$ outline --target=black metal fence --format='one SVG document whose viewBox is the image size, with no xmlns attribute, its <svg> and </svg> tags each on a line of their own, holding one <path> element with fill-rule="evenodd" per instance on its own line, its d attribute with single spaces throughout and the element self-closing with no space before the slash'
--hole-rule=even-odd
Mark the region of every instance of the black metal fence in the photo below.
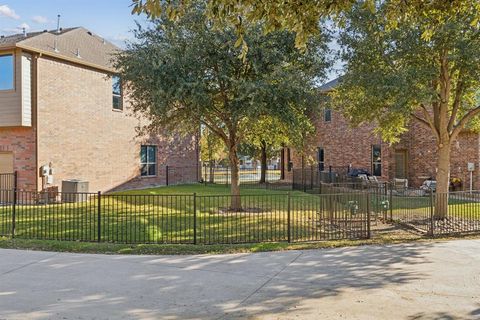
<svg viewBox="0 0 480 320">
<path fill-rule="evenodd" d="M 17 179 L 17 174 L 16 172 L 14 173 L 1 173 L 0 176 L 0 190 L 12 190 L 15 188 Z"/>
<path fill-rule="evenodd" d="M 0 174 L 0 204 L 8 202 L 9 202 L 13 201 L 12 194 L 5 191 L 13 191 L 17 186 L 17 172 L 14 173 Z"/>
<path fill-rule="evenodd" d="M 480 232 L 480 190 L 473 192 L 430 193 L 423 196 L 405 196 L 391 195 L 393 205 L 390 211 L 390 219 L 395 222 L 408 226 L 426 234 L 432 235 L 455 234 L 455 233 L 462 234 Z"/>
<path fill-rule="evenodd" d="M 72 241 L 131 243 L 198 244 L 220 244 L 288 241 L 292 242 L 343 239 L 361 239 L 370 237 L 370 215 L 371 211 L 369 195 L 351 193 L 342 195 L 298 195 L 284 194 L 254 195 L 242 195 L 238 201 L 239 205 L 232 209 L 232 204 L 236 203 L 231 196 L 221 195 L 216 196 L 180 195 L 133 195 L 90 193 L 69 193 L 10 191 L 5 190 L 13 200 L 0 206 L 0 235 L 29 239 L 67 240 Z"/>
<path fill-rule="evenodd" d="M 362 183 L 362 180 L 357 177 L 351 176 L 349 174 L 350 167 L 329 167 L 324 170 L 320 171 L 318 166 L 310 166 L 303 168 L 296 168 L 292 169 L 292 189 L 307 192 L 313 191 L 314 193 L 320 187 L 322 183 L 336 184 L 341 183 Z M 368 184 L 368 181 L 364 182 Z"/>
<path fill-rule="evenodd" d="M 250 188 L 261 188 L 275 190 L 291 190 L 292 186 L 291 182 L 285 181 L 281 179 L 281 171 L 278 169 L 266 169 L 263 178 L 262 173 L 260 168 L 256 167 L 254 168 L 239 168 L 239 179 L 242 186 Z M 211 184 L 230 185 L 232 177 L 230 168 L 217 166 L 204 165 L 202 168 L 202 181 L 206 184 Z"/>
<path fill-rule="evenodd" d="M 261 180 L 262 176 L 260 168 L 254 167 L 256 168 L 239 168 L 239 179 L 241 184 L 254 184 L 268 182 L 272 183 L 273 182 L 280 181 L 281 175 L 280 170 L 274 169 L 266 169 L 265 174 L 264 181 Z M 202 176 L 203 180 L 209 183 L 222 184 L 231 184 L 231 169 L 228 167 L 222 167 L 210 166 L 206 165 L 202 167 Z"/>
<path fill-rule="evenodd" d="M 356 182 L 325 183 L 320 176 L 321 172 L 309 169 L 299 169 L 298 174 L 294 174 L 293 189 L 302 191 L 312 194 L 346 194 L 350 193 L 370 195 L 371 214 L 372 218 L 381 218 L 386 222 L 391 222 L 400 224 L 416 230 L 426 235 L 435 236 L 449 234 L 464 234 L 480 232 L 480 192 L 462 192 L 436 193 L 432 190 L 420 189 L 398 188 L 393 183 L 361 180 Z"/>
<path fill-rule="evenodd" d="M 387 187 L 360 189 L 355 184 L 322 184 L 318 194 L 296 193 L 283 193 L 252 195 L 242 195 L 234 209 L 235 199 L 228 195 L 200 196 L 195 194 L 171 195 L 140 195 L 85 193 L 33 192 L 9 190 L 0 190 L 4 201 L 0 205 L 0 235 L 31 239 L 67 240 L 74 241 L 128 243 L 204 244 L 219 244 L 287 241 L 292 242 L 369 238 L 371 223 L 380 219 L 412 228 L 427 235 L 462 234 L 480 232 L 480 192 L 453 192 L 449 194 L 429 193 L 420 196 L 400 193 Z M 443 204 L 443 210 L 438 209 Z"/>
</svg>

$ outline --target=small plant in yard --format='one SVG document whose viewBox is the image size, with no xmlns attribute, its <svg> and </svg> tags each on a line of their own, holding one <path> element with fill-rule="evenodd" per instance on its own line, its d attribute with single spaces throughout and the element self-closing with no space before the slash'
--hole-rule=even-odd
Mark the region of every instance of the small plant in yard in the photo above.
<svg viewBox="0 0 480 320">
<path fill-rule="evenodd" d="M 450 180 L 450 185 L 452 190 L 454 191 L 461 190 L 462 186 L 462 179 L 461 179 L 457 177 L 452 177 Z"/>
</svg>

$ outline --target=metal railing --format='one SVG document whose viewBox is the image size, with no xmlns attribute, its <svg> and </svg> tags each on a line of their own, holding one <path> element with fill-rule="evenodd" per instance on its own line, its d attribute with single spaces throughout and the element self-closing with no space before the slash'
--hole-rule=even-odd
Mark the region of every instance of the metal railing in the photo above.
<svg viewBox="0 0 480 320">
<path fill-rule="evenodd" d="M 289 194 L 243 195 L 238 199 L 228 195 L 200 196 L 195 194 L 185 195 L 127 195 L 121 194 L 40 192 L 10 191 L 5 190 L 13 200 L 0 206 L 0 235 L 28 239 L 40 239 L 95 242 L 187 244 L 224 244 L 286 241 L 290 242 L 331 240 L 336 239 L 361 239 L 370 237 L 370 199 L 363 194 L 325 195 L 295 195 Z"/>
<path fill-rule="evenodd" d="M 310 192 L 312 190 L 315 192 L 323 183 L 362 183 L 362 180 L 356 177 L 349 176 L 348 173 L 349 167 L 333 167 L 331 166 L 321 171 L 319 170 L 318 166 L 309 166 L 302 168 L 296 168 L 292 169 L 292 187 L 294 190 L 298 190 L 306 192 Z"/>
<path fill-rule="evenodd" d="M 13 193 L 5 192 L 8 191 L 12 191 L 17 188 L 17 181 L 18 176 L 17 172 L 13 172 L 15 173 L 6 173 L 0 174 L 0 204 L 5 203 L 11 202 L 13 199 Z"/>
<path fill-rule="evenodd" d="M 432 193 L 422 196 L 398 196 L 392 195 L 393 203 L 390 213 L 390 219 L 395 222 L 400 223 L 424 233 L 434 236 L 448 234 L 464 234 L 480 232 L 480 191 L 468 192 Z"/>
<path fill-rule="evenodd" d="M 281 182 L 281 173 L 280 169 L 265 169 L 263 180 L 261 170 L 258 166 L 254 168 L 239 168 L 239 180 L 241 185 L 248 186 L 257 186 L 259 185 L 265 187 L 266 184 L 272 185 L 275 184 L 279 184 L 291 188 L 291 183 Z M 202 168 L 202 180 L 204 183 L 219 184 L 230 185 L 232 178 L 231 169 L 228 167 L 223 167 L 204 165 Z M 275 189 L 275 186 L 271 187 Z"/>
<path fill-rule="evenodd" d="M 313 194 L 303 193 L 247 194 L 236 197 L 228 195 L 199 195 L 195 194 L 163 195 L 146 195 L 83 193 L 64 193 L 55 191 L 35 192 L 15 190 L 0 190 L 0 197 L 5 200 L 0 204 L 0 235 L 29 239 L 68 240 L 73 241 L 127 243 L 203 244 L 219 244 L 287 241 L 291 242 L 370 238 L 371 224 L 379 219 L 409 227 L 430 236 L 480 232 L 480 192 L 453 192 L 446 194 L 432 192 L 421 195 L 402 194 L 385 184 L 380 184 L 378 188 L 359 188 L 354 184 L 321 184 L 320 192 Z"/>
</svg>

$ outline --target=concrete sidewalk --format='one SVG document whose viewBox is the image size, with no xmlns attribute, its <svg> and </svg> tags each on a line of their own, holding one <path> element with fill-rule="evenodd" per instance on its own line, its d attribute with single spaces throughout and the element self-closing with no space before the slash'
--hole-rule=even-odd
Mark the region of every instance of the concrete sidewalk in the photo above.
<svg viewBox="0 0 480 320">
<path fill-rule="evenodd" d="M 436 242 L 305 251 L 294 251 L 251 254 L 183 256 L 117 256 L 0 250 L 0 319 L 242 319 L 480 319 L 480 240 L 459 240 L 447 242 Z"/>
</svg>

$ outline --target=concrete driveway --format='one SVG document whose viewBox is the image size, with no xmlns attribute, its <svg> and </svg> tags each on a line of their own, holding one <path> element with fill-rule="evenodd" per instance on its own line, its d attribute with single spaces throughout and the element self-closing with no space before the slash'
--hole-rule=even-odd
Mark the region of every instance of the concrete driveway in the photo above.
<svg viewBox="0 0 480 320">
<path fill-rule="evenodd" d="M 459 240 L 450 242 L 422 243 L 319 250 L 207 256 L 117 256 L 0 250 L 0 319 L 262 319 L 480 319 L 480 240 Z"/>
</svg>

